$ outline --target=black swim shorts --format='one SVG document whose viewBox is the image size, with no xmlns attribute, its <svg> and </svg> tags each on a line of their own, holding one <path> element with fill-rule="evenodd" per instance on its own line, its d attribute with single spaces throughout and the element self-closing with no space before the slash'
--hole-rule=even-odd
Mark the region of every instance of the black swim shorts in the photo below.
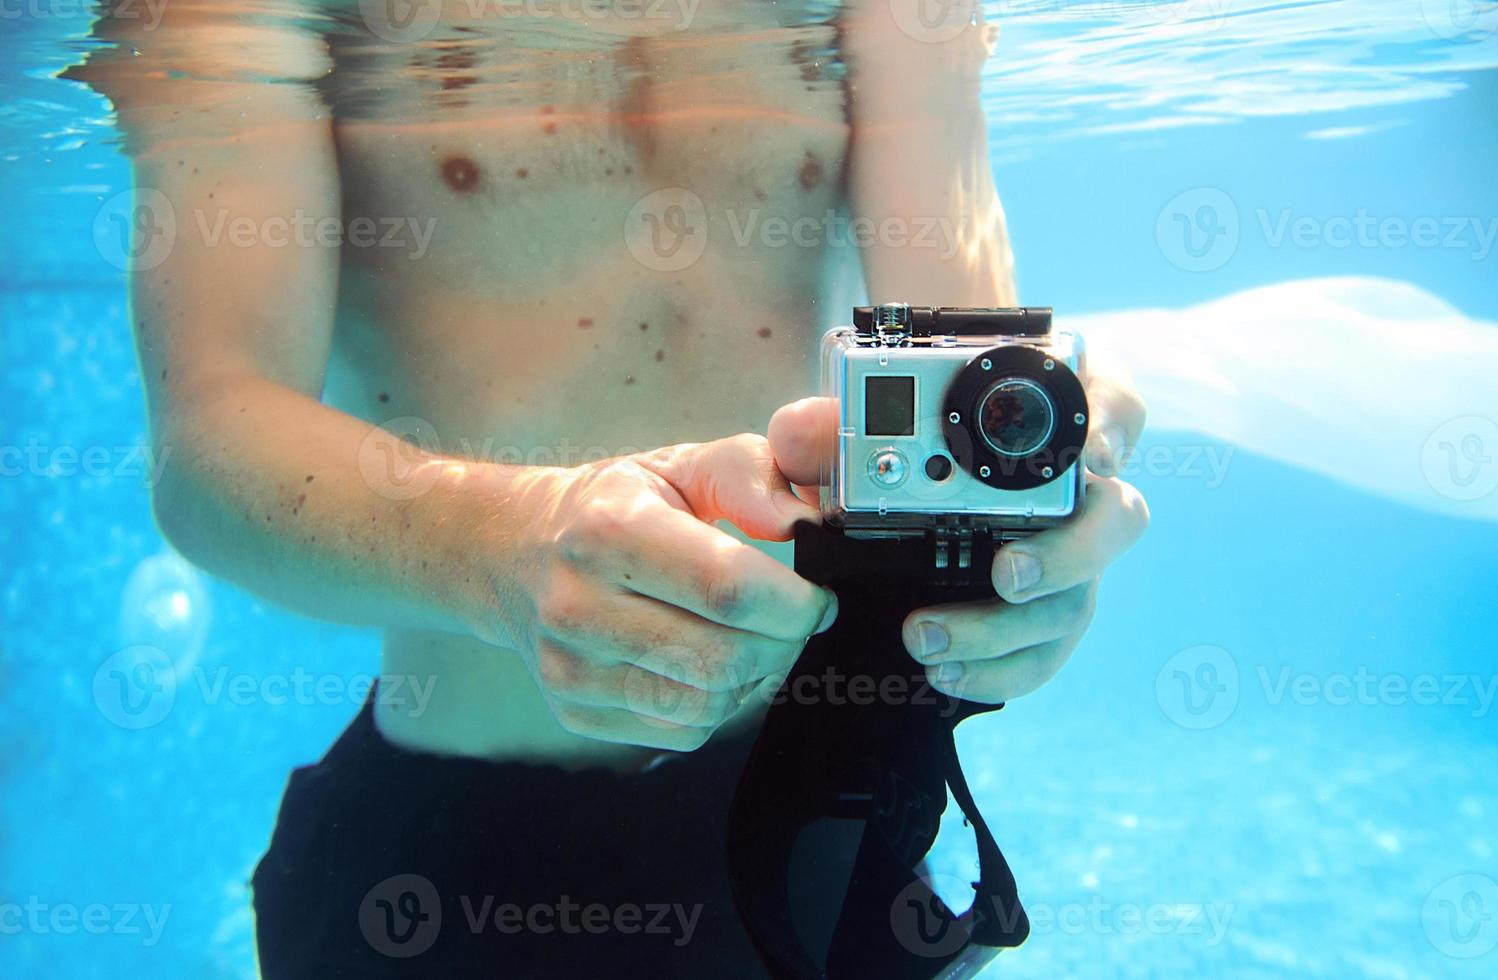
<svg viewBox="0 0 1498 980">
<path fill-rule="evenodd" d="M 661 977 L 765 977 L 731 899 L 724 863 L 724 821 L 754 733 L 720 734 L 697 752 L 668 754 L 640 772 L 622 773 L 600 767 L 579 771 L 519 762 L 496 762 L 408 751 L 385 740 L 374 727 L 372 698 L 320 762 L 292 772 L 271 842 L 252 879 L 261 975 L 272 980 L 356 978 Z"/>
</svg>

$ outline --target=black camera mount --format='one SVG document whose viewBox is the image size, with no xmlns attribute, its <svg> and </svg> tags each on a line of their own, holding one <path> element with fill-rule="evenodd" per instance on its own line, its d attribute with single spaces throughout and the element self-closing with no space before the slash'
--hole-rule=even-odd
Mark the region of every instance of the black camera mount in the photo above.
<svg viewBox="0 0 1498 980">
<path fill-rule="evenodd" d="M 1030 930 L 1012 875 L 965 783 L 952 733 L 964 718 L 1003 707 L 955 698 L 929 687 L 922 667 L 905 651 L 900 630 L 908 613 L 929 604 L 995 597 L 990 575 L 995 542 L 991 533 L 961 535 L 954 554 L 950 536 L 931 534 L 890 539 L 849 536 L 833 526 L 802 523 L 795 530 L 795 567 L 799 574 L 835 591 L 840 615 L 829 631 L 812 637 L 769 711 L 741 776 L 727 827 L 728 862 L 736 903 L 762 958 L 776 980 L 867 977 L 909 980 L 970 975 L 1000 947 L 1018 946 Z M 935 839 L 949 790 L 974 830 L 980 869 L 971 910 L 959 915 L 916 872 Z M 795 854 L 816 874 L 848 881 L 835 923 L 798 920 L 792 910 Z M 797 849 L 797 839 L 816 823 L 834 828 L 854 857 L 839 861 L 837 848 Z M 832 677 L 846 681 L 844 694 L 837 696 L 827 682 Z M 874 696 L 853 696 L 859 678 Z"/>
</svg>

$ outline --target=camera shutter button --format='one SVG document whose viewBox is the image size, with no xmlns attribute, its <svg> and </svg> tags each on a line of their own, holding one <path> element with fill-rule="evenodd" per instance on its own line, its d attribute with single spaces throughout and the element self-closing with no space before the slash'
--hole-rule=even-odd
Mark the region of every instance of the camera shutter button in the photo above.
<svg viewBox="0 0 1498 980">
<path fill-rule="evenodd" d="M 893 449 L 883 449 L 875 452 L 869 462 L 869 475 L 874 482 L 887 489 L 896 488 L 904 482 L 908 474 L 909 467 L 904 455 Z"/>
</svg>

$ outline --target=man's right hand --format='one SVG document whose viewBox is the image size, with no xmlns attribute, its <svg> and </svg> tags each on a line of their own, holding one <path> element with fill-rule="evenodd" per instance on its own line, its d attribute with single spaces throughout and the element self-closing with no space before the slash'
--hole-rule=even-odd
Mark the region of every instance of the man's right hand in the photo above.
<svg viewBox="0 0 1498 980">
<path fill-rule="evenodd" d="M 779 684 L 811 635 L 832 625 L 837 599 L 768 555 L 712 526 L 724 519 L 754 539 L 788 540 L 796 520 L 818 520 L 816 510 L 795 497 L 761 436 L 742 435 L 709 443 L 681 445 L 575 468 L 532 470 L 511 484 L 514 524 L 498 530 L 510 559 L 495 584 L 499 600 L 493 640 L 519 650 L 558 722 L 570 732 L 607 741 L 679 750 L 699 748 L 763 684 Z"/>
</svg>

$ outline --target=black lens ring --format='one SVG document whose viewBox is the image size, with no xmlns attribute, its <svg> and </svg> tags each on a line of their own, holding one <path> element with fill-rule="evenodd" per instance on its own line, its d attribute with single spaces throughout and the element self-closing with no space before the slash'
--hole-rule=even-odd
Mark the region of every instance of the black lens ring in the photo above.
<svg viewBox="0 0 1498 980">
<path fill-rule="evenodd" d="M 1025 490 L 1041 486 L 1059 477 L 1080 459 L 1090 420 L 1085 390 L 1080 379 L 1063 361 L 1039 348 L 1023 344 L 999 346 L 979 353 L 956 375 L 943 401 L 943 430 L 952 458 L 978 481 L 1000 490 Z M 993 451 L 975 428 L 981 401 L 996 382 L 1012 377 L 1036 382 L 1053 400 L 1056 416 L 1050 439 L 1036 451 L 1023 457 L 1005 456 Z M 986 466 L 990 472 L 985 477 L 980 470 Z M 1044 475 L 1048 466 L 1052 474 Z"/>
</svg>

